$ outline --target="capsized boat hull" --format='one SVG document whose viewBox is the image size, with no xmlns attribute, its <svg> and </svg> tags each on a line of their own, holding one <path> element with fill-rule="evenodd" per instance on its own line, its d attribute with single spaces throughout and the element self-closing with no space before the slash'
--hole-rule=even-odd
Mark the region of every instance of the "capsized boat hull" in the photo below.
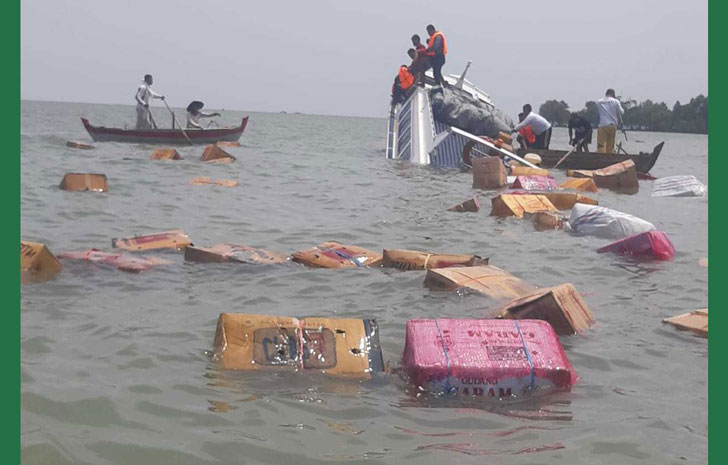
<svg viewBox="0 0 728 465">
<path fill-rule="evenodd" d="M 159 144 L 169 145 L 174 144 L 190 144 L 180 128 L 170 129 L 151 129 L 147 130 L 112 128 L 91 125 L 88 119 L 81 118 L 85 128 L 95 142 L 113 142 Z M 230 142 L 238 141 L 242 135 L 247 125 L 249 116 L 243 118 L 240 126 L 229 128 L 203 129 L 185 129 L 185 132 L 193 144 L 205 145 L 223 141 Z"/>
</svg>

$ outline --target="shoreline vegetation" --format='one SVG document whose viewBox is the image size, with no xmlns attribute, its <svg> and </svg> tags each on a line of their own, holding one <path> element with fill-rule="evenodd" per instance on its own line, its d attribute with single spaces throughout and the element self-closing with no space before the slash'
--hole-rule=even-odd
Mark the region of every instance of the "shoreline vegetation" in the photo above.
<svg viewBox="0 0 728 465">
<path fill-rule="evenodd" d="M 708 134 L 708 97 L 701 94 L 693 98 L 686 104 L 682 104 L 678 101 L 670 108 L 663 102 L 654 102 L 648 99 L 639 103 L 635 100 L 618 97 L 625 111 L 623 118 L 623 125 L 625 130 L 701 134 Z M 555 127 L 567 127 L 571 111 L 566 102 L 553 99 L 544 102 L 539 109 L 539 114 L 551 122 Z M 598 112 L 595 101 L 588 101 L 578 113 L 586 118 L 595 129 L 598 125 Z"/>
</svg>

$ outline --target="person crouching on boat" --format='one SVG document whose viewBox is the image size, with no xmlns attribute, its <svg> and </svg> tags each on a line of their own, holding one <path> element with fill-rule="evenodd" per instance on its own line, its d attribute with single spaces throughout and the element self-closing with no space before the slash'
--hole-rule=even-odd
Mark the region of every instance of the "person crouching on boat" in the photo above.
<svg viewBox="0 0 728 465">
<path fill-rule="evenodd" d="M 569 144 L 575 147 L 577 152 L 588 152 L 588 146 L 592 141 L 593 130 L 590 123 L 586 119 L 575 112 L 572 112 L 568 124 L 569 140 L 570 138 Z"/>
<path fill-rule="evenodd" d="M 551 124 L 546 119 L 532 111 L 530 103 L 523 106 L 524 119 L 512 130 L 514 134 L 529 125 L 531 129 L 536 136 L 536 140 L 533 144 L 529 144 L 529 148 L 540 149 L 548 149 L 550 141 L 551 131 Z"/>
<path fill-rule="evenodd" d="M 441 70 L 445 63 L 445 57 L 448 51 L 446 38 L 443 33 L 439 31 L 431 24 L 426 27 L 429 36 L 428 45 L 426 52 L 433 70 L 433 75 L 435 80 L 438 85 L 445 86 L 447 85 L 442 76 Z"/>
<path fill-rule="evenodd" d="M 525 150 L 526 149 L 534 144 L 536 140 L 536 136 L 533 132 L 530 125 L 526 125 L 517 131 L 519 135 L 517 137 L 517 142 L 519 142 L 521 148 Z M 519 123 L 525 119 L 525 114 L 522 112 L 518 114 Z"/>
<path fill-rule="evenodd" d="M 143 83 L 139 87 L 136 93 L 135 98 L 137 103 L 136 110 L 137 114 L 136 129 L 152 129 L 151 117 L 149 107 L 150 98 L 155 98 L 165 100 L 164 96 L 155 92 L 151 89 L 153 82 L 153 77 L 149 74 L 145 74 Z"/>
<path fill-rule="evenodd" d="M 400 68 L 398 75 L 395 77 L 392 89 L 392 105 L 396 105 L 405 101 L 407 96 L 408 90 L 413 87 L 415 81 L 415 77 L 407 66 L 403 64 Z"/>
<path fill-rule="evenodd" d="M 614 89 L 608 89 L 605 94 L 604 98 L 600 99 L 596 102 L 599 116 L 599 123 L 597 135 L 597 152 L 604 153 L 614 153 L 614 148 L 617 128 L 621 126 L 621 115 L 625 113 L 620 102 L 616 99 Z"/>
<path fill-rule="evenodd" d="M 188 105 L 187 110 L 187 129 L 203 129 L 199 123 L 201 118 L 208 118 L 217 116 L 221 116 L 221 114 L 216 112 L 212 113 L 207 113 L 201 111 L 204 106 L 204 103 L 199 101 L 193 101 Z"/>
</svg>

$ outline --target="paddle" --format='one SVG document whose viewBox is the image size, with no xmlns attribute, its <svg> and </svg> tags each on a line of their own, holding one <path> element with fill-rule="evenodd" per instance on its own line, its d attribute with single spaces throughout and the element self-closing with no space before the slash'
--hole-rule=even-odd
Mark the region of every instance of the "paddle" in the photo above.
<svg viewBox="0 0 728 465">
<path fill-rule="evenodd" d="M 151 110 L 151 107 L 149 107 L 147 108 L 150 120 L 154 129 L 157 129 L 157 126 L 153 118 Z"/>
<path fill-rule="evenodd" d="M 553 169 L 557 168 L 564 160 L 574 152 L 582 141 L 584 139 L 581 139 L 577 141 L 576 142 L 572 149 L 563 156 L 552 168 Z"/>
<path fill-rule="evenodd" d="M 166 107 L 172 116 L 175 122 L 179 127 L 182 133 L 185 137 L 189 143 L 190 145 L 194 145 L 190 138 L 189 137 L 186 132 L 176 119 L 176 117 L 174 113 L 169 106 L 166 101 L 166 99 L 162 99 Z"/>
</svg>

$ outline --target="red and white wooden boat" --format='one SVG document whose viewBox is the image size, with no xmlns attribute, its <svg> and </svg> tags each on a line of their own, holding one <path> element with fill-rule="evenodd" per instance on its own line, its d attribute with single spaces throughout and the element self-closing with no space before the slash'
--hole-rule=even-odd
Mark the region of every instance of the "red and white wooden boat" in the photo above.
<svg viewBox="0 0 728 465">
<path fill-rule="evenodd" d="M 101 142 L 118 142 L 160 144 L 190 144 L 180 128 L 156 129 L 131 129 L 109 128 L 91 125 L 88 119 L 81 118 L 85 128 L 94 141 Z M 183 129 L 193 144 L 205 145 L 223 141 L 232 142 L 238 141 L 242 135 L 248 122 L 248 116 L 243 118 L 240 126 L 209 129 Z"/>
</svg>

